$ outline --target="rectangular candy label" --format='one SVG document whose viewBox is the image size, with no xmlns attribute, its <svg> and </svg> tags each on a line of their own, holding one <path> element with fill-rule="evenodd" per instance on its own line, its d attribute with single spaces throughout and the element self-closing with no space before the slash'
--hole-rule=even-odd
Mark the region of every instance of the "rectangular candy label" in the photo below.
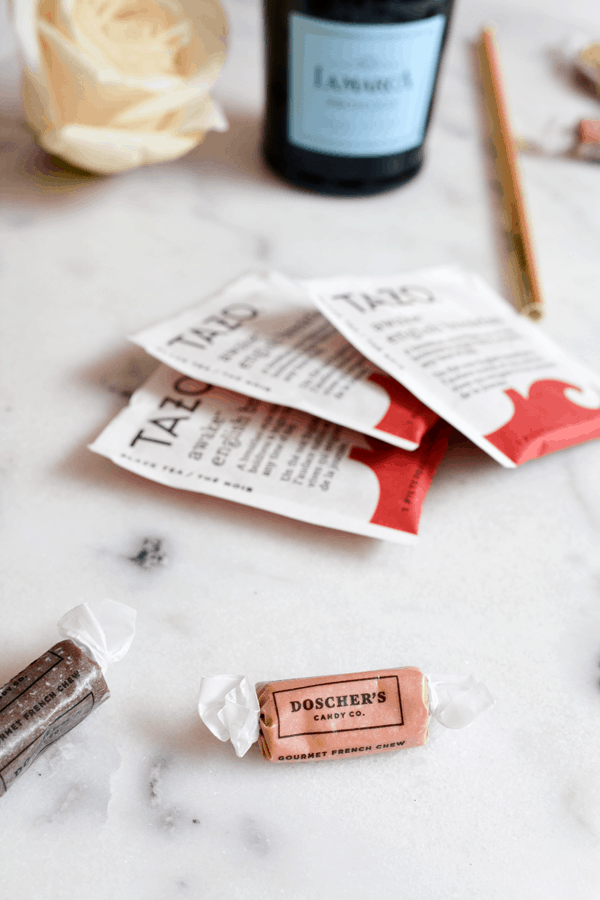
<svg viewBox="0 0 600 900">
<path fill-rule="evenodd" d="M 135 335 L 132 339 L 162 362 L 191 377 L 268 402 L 292 407 L 407 449 L 415 449 L 428 429 L 440 418 L 395 380 L 383 372 L 350 344 L 315 306 L 304 290 L 285 276 L 274 272 L 257 272 L 247 274 L 188 309 Z"/>
<path fill-rule="evenodd" d="M 278 736 L 282 738 L 303 735 L 336 732 L 364 730 L 403 725 L 403 720 L 399 681 L 396 675 L 349 681 L 332 681 L 306 687 L 273 692 L 278 718 Z"/>
<path fill-rule="evenodd" d="M 260 725 L 259 744 L 264 756 L 272 762 L 310 761 L 379 753 L 423 745 L 427 739 L 429 716 L 427 685 L 424 675 L 415 667 L 408 667 L 319 678 L 298 679 L 269 683 L 258 690 L 260 709 Z"/>
<path fill-rule="evenodd" d="M 302 282 L 325 315 L 359 350 L 500 463 L 509 467 L 600 435 L 600 376 L 570 356 L 533 324 L 518 314 L 480 279 L 456 267 L 427 270 L 406 274 L 372 277 L 346 277 Z"/>
<path fill-rule="evenodd" d="M 42 678 L 46 675 L 54 668 L 63 662 L 62 657 L 52 651 L 49 651 L 33 663 L 25 670 L 0 690 L 0 713 L 4 712 L 8 707 L 29 690 Z"/>
</svg>

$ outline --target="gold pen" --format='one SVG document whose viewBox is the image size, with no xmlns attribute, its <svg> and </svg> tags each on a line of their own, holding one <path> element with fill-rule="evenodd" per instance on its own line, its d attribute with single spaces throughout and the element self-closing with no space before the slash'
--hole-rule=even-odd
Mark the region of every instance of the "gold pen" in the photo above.
<svg viewBox="0 0 600 900">
<path fill-rule="evenodd" d="M 509 275 L 519 312 L 535 321 L 542 319 L 544 307 L 523 196 L 520 173 L 514 139 L 511 130 L 496 41 L 493 29 L 488 26 L 483 31 L 477 48 L 491 140 L 494 150 L 497 177 L 501 190 L 501 199 L 505 225 L 510 244 L 509 263 Z"/>
</svg>

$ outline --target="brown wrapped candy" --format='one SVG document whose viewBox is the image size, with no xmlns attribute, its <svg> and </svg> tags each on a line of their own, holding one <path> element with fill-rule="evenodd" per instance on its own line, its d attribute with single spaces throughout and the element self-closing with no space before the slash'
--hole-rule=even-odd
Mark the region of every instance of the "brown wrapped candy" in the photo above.
<svg viewBox="0 0 600 900">
<path fill-rule="evenodd" d="M 92 710 L 110 696 L 103 673 L 110 664 L 121 659 L 130 647 L 135 631 L 135 609 L 107 599 L 91 608 L 87 603 L 78 606 L 66 613 L 57 623 L 59 632 L 63 638 L 0 689 L 0 797 L 43 751 L 87 717 Z"/>
<path fill-rule="evenodd" d="M 0 689 L 0 796 L 22 774 L 45 749 L 77 725 L 100 703 L 109 697 L 109 691 L 99 666 L 91 660 L 70 640 L 64 640 L 56 644 Z"/>
</svg>

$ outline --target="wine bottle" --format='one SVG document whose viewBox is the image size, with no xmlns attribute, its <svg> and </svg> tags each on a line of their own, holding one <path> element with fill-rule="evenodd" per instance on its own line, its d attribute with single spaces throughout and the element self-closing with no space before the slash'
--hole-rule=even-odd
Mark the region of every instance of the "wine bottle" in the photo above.
<svg viewBox="0 0 600 900">
<path fill-rule="evenodd" d="M 415 176 L 423 163 L 423 146 L 430 117 L 440 58 L 445 44 L 453 0 L 264 0 L 266 36 L 266 113 L 263 150 L 268 165 L 285 178 L 304 187 L 328 194 L 359 195 L 376 193 L 403 183 Z"/>
</svg>

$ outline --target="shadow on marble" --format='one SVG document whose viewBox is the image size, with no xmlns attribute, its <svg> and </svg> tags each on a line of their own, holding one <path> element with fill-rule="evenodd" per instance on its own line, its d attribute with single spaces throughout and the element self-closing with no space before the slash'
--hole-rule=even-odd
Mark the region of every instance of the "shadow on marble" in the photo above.
<svg viewBox="0 0 600 900">
<path fill-rule="evenodd" d="M 100 387 L 119 397 L 123 402 L 128 401 L 132 395 L 150 376 L 160 363 L 141 348 L 131 343 L 128 343 L 109 356 L 76 373 L 73 380 L 78 385 L 85 384 L 96 389 Z"/>
<path fill-rule="evenodd" d="M 90 451 L 88 447 L 117 414 L 132 394 L 147 379 L 158 362 L 132 343 L 72 374 L 72 380 L 76 385 L 94 388 L 114 395 L 116 402 L 85 440 L 55 467 L 55 474 L 62 478 L 104 486 L 113 493 L 122 495 L 122 503 L 134 502 L 142 496 L 151 497 L 159 504 L 166 503 L 174 510 L 204 513 L 212 520 L 219 519 L 225 525 L 233 528 L 244 523 L 254 532 L 263 531 L 269 539 L 276 537 L 283 541 L 302 541 L 309 547 L 321 548 L 325 542 L 329 550 L 368 560 L 379 542 L 363 536 L 315 525 L 205 494 L 179 490 L 144 478 L 118 466 L 108 459 Z M 124 551 L 124 558 L 130 559 L 139 546 Z M 153 536 L 140 534 L 140 539 Z"/>
<path fill-rule="evenodd" d="M 197 717 L 195 721 L 190 716 L 190 727 L 179 733 L 154 728 L 152 723 L 142 720 L 136 722 L 137 733 L 144 736 L 146 746 L 152 747 L 152 753 L 144 752 L 143 763 L 137 767 L 138 799 L 145 807 L 144 823 L 150 823 L 156 833 L 166 835 L 184 834 L 197 831 L 197 826 L 216 828 L 224 817 L 226 829 L 244 830 L 251 849 L 259 854 L 269 846 L 259 838 L 264 829 L 250 823 L 247 816 L 240 817 L 238 810 L 231 807 L 229 793 L 223 786 L 224 781 L 240 778 L 243 782 L 249 776 L 260 777 L 267 765 L 255 743 L 241 760 L 236 757 L 231 744 L 221 742 L 204 727 Z M 215 818 L 214 798 L 219 792 L 218 814 Z"/>
<path fill-rule="evenodd" d="M 553 75 L 566 86 L 581 96 L 597 98 L 596 88 L 593 82 L 575 68 L 573 61 L 574 53 L 565 52 L 565 48 L 557 44 L 546 48 L 543 54 Z"/>
<path fill-rule="evenodd" d="M 221 527 L 231 528 L 233 533 L 242 526 L 246 526 L 255 537 L 263 533 L 265 540 L 304 545 L 308 549 L 338 553 L 354 559 L 361 558 L 367 560 L 376 552 L 378 543 L 370 538 L 315 525 L 205 494 L 182 491 L 148 480 L 117 466 L 109 460 L 90 451 L 87 447 L 107 424 L 108 420 L 100 424 L 84 443 L 76 449 L 56 467 L 56 473 L 60 477 L 89 484 L 94 483 L 119 496 L 120 501 L 125 505 L 135 505 L 139 498 L 152 499 L 157 505 L 168 504 L 170 511 L 191 512 L 199 516 L 198 525 L 219 522 Z"/>
<path fill-rule="evenodd" d="M 257 183 L 281 183 L 263 162 L 260 148 L 261 122 L 256 116 L 227 111 L 229 130 L 223 133 L 211 132 L 197 148 L 179 159 L 108 176 L 92 174 L 71 166 L 64 161 L 50 155 L 38 145 L 30 128 L 21 116 L 0 113 L 0 148 L 2 152 L 2 169 L 4 197 L 14 204 L 25 204 L 41 201 L 45 204 L 56 204 L 75 197 L 91 197 L 103 192 L 118 179 L 124 180 L 138 172 L 148 173 L 156 170 L 186 171 L 205 178 L 215 175 L 226 178 L 229 182 L 250 181 Z"/>
<path fill-rule="evenodd" d="M 436 473 L 432 486 L 432 490 L 447 483 L 454 484 L 457 478 L 477 477 L 482 473 L 495 473 L 502 471 L 502 467 L 479 447 L 466 438 L 459 432 L 453 429 L 450 436 L 447 450 Z"/>
<path fill-rule="evenodd" d="M 237 111 L 232 111 L 226 108 L 225 113 L 230 128 L 225 132 L 210 132 L 202 144 L 180 159 L 169 164 L 171 167 L 184 168 L 198 175 L 218 174 L 234 181 L 251 181 L 257 183 L 281 183 L 263 161 L 261 150 L 262 122 L 257 116 Z"/>
<path fill-rule="evenodd" d="M 36 835 L 55 844 L 82 829 L 96 835 L 107 822 L 109 805 L 112 793 L 111 780 L 121 765 L 121 757 L 113 738 L 100 718 L 95 713 L 90 719 L 83 722 L 42 751 L 2 799 L 2 811 L 17 833 L 24 827 L 33 828 Z"/>
<path fill-rule="evenodd" d="M 262 157 L 262 121 L 260 117 L 224 108 L 229 125 L 228 132 L 210 132 L 203 143 L 184 157 L 167 165 L 188 170 L 205 178 L 217 175 L 231 183 L 243 181 L 250 182 L 260 186 L 270 185 L 278 189 L 313 197 L 318 196 L 312 190 L 293 184 L 272 171 Z M 345 199 L 352 201 L 358 198 L 336 198 L 336 204 Z"/>
<path fill-rule="evenodd" d="M 148 746 L 155 748 L 155 755 L 150 767 L 151 771 L 163 760 L 163 767 L 167 768 L 169 761 L 185 762 L 192 765 L 219 762 L 225 759 L 236 760 L 235 753 L 230 742 L 222 742 L 212 734 L 195 713 L 191 709 L 189 718 L 185 725 L 178 730 L 174 730 L 170 724 L 166 725 L 164 720 L 140 714 L 135 720 L 136 734 L 144 738 Z M 239 763 L 243 762 L 252 767 L 265 764 L 257 744 L 254 744 Z"/>
<path fill-rule="evenodd" d="M 38 145 L 26 122 L 17 117 L 0 114 L 0 145 L 2 156 L 3 189 L 5 200 L 9 200 L 15 204 L 41 200 L 47 203 L 56 203 L 80 194 L 96 193 L 102 189 L 106 179 L 101 176 L 91 174 L 75 168 L 63 161 L 51 156 Z"/>
</svg>

